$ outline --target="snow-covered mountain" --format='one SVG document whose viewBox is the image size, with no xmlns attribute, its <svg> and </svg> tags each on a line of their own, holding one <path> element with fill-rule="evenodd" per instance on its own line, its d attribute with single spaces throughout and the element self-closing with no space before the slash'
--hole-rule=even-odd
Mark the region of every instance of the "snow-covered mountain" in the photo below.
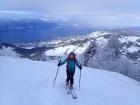
<svg viewBox="0 0 140 105">
<path fill-rule="evenodd" d="M 74 51 L 77 55 L 77 57 L 84 66 L 93 67 L 95 67 L 99 69 L 104 69 L 112 71 L 118 72 L 125 75 L 140 81 L 140 73 L 139 69 L 140 65 L 140 35 L 138 34 L 133 35 L 132 33 L 128 31 L 124 32 L 108 31 L 96 31 L 91 33 L 84 36 L 78 35 L 80 36 L 61 37 L 54 40 L 48 41 L 43 41 L 24 43 L 17 43 L 13 45 L 7 44 L 2 42 L 0 46 L 1 50 L 0 51 L 1 55 L 8 55 L 8 53 L 4 54 L 6 50 L 6 48 L 9 52 L 9 47 L 14 52 L 21 57 L 28 58 L 34 60 L 48 61 L 49 60 L 56 60 L 65 58 L 71 51 Z"/>
<path fill-rule="evenodd" d="M 136 60 L 134 59 L 140 58 L 140 36 L 122 36 L 120 39 L 120 41 L 123 45 L 122 49 L 122 53 L 126 55 L 130 58 Z"/>
<path fill-rule="evenodd" d="M 34 61 L 28 59 L 14 58 L 4 57 L 0 57 L 0 64 L 2 64 L 0 68 L 1 73 L 0 80 L 0 105 L 55 105 L 90 105 L 139 105 L 140 103 L 140 86 L 139 82 L 137 82 L 120 74 L 112 72 L 91 68 L 84 67 L 82 71 L 81 87 L 80 90 L 78 89 L 79 71 L 80 70 L 76 69 L 75 80 L 75 87 L 78 98 L 74 100 L 71 96 L 66 93 L 65 84 L 65 66 L 60 67 L 60 68 L 56 83 L 54 88 L 52 88 L 53 82 L 55 75 L 57 67 L 57 64 L 48 62 Z"/>
<path fill-rule="evenodd" d="M 140 44 L 139 40 L 140 40 L 140 34 L 134 35 L 131 33 L 127 32 L 124 33 L 113 33 L 107 36 L 103 36 L 96 38 L 95 42 L 94 40 L 82 55 L 81 61 L 83 61 L 83 65 L 90 67 L 94 67 L 100 69 L 104 69 L 112 71 L 118 72 L 125 75 L 135 79 L 138 80 L 140 80 L 140 60 L 140 48 L 139 44 Z"/>
<path fill-rule="evenodd" d="M 26 49 L 30 49 L 38 47 L 45 47 L 48 49 L 43 53 L 47 56 L 61 56 L 65 54 L 67 54 L 72 51 L 73 51 L 78 55 L 82 54 L 86 51 L 87 52 L 92 53 L 91 51 L 89 52 L 88 49 L 93 51 L 100 47 L 101 48 L 110 47 L 110 48 L 116 50 L 116 56 L 123 55 L 124 55 L 130 59 L 134 61 L 139 61 L 140 55 L 140 36 L 139 34 L 135 35 L 130 35 L 120 34 L 112 32 L 106 31 L 97 31 L 93 32 L 84 36 L 74 36 L 59 38 L 55 40 L 49 41 L 45 41 L 26 43 L 19 43 L 15 44 L 16 46 L 21 48 L 21 47 Z M 117 48 L 115 49 L 115 47 L 118 47 L 118 50 Z M 94 54 L 91 55 L 94 56 Z M 93 48 L 90 48 L 91 47 Z"/>
<path fill-rule="evenodd" d="M 104 50 L 104 54 L 105 52 L 105 51 L 109 50 L 109 49 L 113 51 L 112 53 L 113 54 L 109 56 L 111 57 L 112 56 L 115 58 L 122 56 L 122 55 L 127 57 L 129 59 L 135 62 L 139 62 L 140 54 L 140 34 L 135 35 L 131 34 L 130 35 L 128 31 L 126 36 L 126 33 L 115 33 L 113 32 L 109 34 L 106 33 L 102 35 L 102 33 L 98 33 L 96 36 L 96 33 L 91 33 L 90 36 L 95 36 L 94 39 L 88 48 L 84 53 L 85 59 L 87 59 L 95 56 L 95 53 L 98 53 L 97 50 L 99 51 L 100 50 Z M 87 64 L 87 61 L 86 62 Z"/>
<path fill-rule="evenodd" d="M 9 56 L 14 57 L 16 56 L 14 55 L 19 55 L 15 57 L 20 57 L 27 58 L 34 60 L 41 60 L 44 59 L 40 57 L 44 55 L 42 54 L 49 48 L 43 47 L 37 47 L 29 49 L 26 49 L 21 47 L 17 47 L 17 46 L 5 43 L 0 43 L 0 55 L 3 56 Z"/>
<path fill-rule="evenodd" d="M 96 37 L 91 36 L 91 33 L 90 35 L 82 36 L 74 36 L 61 38 L 55 39 L 57 40 L 47 41 L 32 42 L 26 43 L 17 43 L 14 45 L 3 43 L 1 43 L 0 47 L 2 52 L 3 47 L 4 48 L 8 48 L 8 47 L 12 48 L 15 52 L 19 54 L 23 57 L 30 58 L 28 59 L 40 60 L 44 60 L 60 58 L 61 56 L 66 55 L 72 51 L 73 51 L 78 55 L 82 54 L 88 47 L 90 44 L 95 38 Z M 93 34 L 97 35 L 95 34 L 108 34 L 110 33 L 100 32 L 96 32 Z"/>
</svg>

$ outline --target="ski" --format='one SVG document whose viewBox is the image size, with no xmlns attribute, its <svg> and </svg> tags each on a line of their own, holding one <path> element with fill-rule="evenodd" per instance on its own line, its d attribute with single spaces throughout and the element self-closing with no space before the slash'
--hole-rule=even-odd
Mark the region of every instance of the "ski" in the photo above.
<svg viewBox="0 0 140 105">
<path fill-rule="evenodd" d="M 71 89 L 69 84 L 65 86 L 67 87 L 66 88 L 67 94 L 71 94 L 72 98 L 75 99 L 77 98 L 77 95 L 75 93 L 75 89 L 73 89 L 75 88 Z"/>
<path fill-rule="evenodd" d="M 71 88 L 67 87 L 67 94 L 70 94 L 70 89 Z"/>
<path fill-rule="evenodd" d="M 75 95 L 75 90 L 74 89 L 70 89 L 70 93 L 71 93 L 73 99 L 76 99 L 77 97 L 76 93 Z"/>
<path fill-rule="evenodd" d="M 70 84 L 66 85 L 66 88 L 67 94 L 70 94 L 70 90 L 69 85 Z"/>
</svg>

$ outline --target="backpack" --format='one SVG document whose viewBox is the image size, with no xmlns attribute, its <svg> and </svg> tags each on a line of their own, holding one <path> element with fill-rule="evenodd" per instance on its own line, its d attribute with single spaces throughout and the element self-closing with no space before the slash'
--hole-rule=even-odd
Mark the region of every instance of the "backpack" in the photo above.
<svg viewBox="0 0 140 105">
<path fill-rule="evenodd" d="M 68 57 L 67 66 L 67 70 L 69 67 L 69 63 L 71 59 L 70 58 L 70 54 Z M 74 53 L 74 63 L 76 63 L 76 55 Z"/>
</svg>

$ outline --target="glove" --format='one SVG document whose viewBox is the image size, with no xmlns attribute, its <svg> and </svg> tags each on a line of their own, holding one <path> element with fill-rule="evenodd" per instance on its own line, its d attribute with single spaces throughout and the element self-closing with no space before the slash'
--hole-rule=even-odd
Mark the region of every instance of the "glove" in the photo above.
<svg viewBox="0 0 140 105">
<path fill-rule="evenodd" d="M 82 65 L 81 64 L 79 68 L 80 68 L 81 71 L 82 69 Z"/>
<path fill-rule="evenodd" d="M 61 66 L 61 63 L 59 61 L 58 66 Z"/>
</svg>

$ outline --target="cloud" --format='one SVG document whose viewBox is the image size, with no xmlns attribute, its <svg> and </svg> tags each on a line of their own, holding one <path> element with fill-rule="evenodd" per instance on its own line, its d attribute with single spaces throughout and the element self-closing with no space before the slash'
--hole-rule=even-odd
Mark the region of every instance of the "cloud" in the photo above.
<svg viewBox="0 0 140 105">
<path fill-rule="evenodd" d="M 45 12 L 49 14 L 61 14 L 71 15 L 82 14 L 86 14 L 87 12 L 92 13 L 100 11 L 109 11 L 120 12 L 118 11 L 125 12 L 129 12 L 133 11 L 138 12 L 140 8 L 139 6 L 140 2 L 139 0 L 104 0 L 4 0 L 0 1 L 0 9 L 20 10 L 27 11 Z"/>
<path fill-rule="evenodd" d="M 6 10 L 23 11 L 34 12 L 47 14 L 49 16 L 56 16 L 64 18 L 69 18 L 74 21 L 78 21 L 84 23 L 84 24 L 108 25 L 132 25 L 136 25 L 140 24 L 140 19 L 139 21 L 140 14 L 139 12 L 140 8 L 139 3 L 140 5 L 140 0 L 1 0 L 0 3 L 0 10 Z"/>
</svg>

